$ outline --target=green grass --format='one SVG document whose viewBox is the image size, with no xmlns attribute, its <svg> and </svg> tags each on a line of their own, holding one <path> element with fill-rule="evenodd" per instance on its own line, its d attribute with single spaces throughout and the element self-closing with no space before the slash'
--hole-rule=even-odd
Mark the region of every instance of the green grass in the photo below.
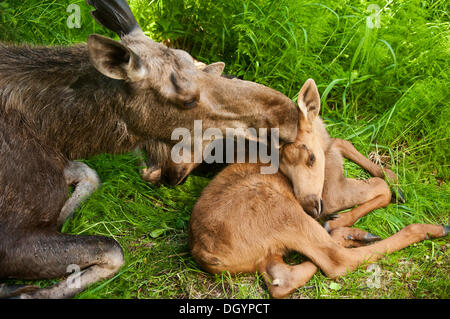
<svg viewBox="0 0 450 319">
<path fill-rule="evenodd" d="M 384 159 L 397 173 L 408 203 L 376 210 L 357 222 L 356 226 L 383 237 L 390 236 L 408 224 L 417 222 L 450 224 L 450 195 L 448 158 L 450 153 L 449 56 L 449 5 L 447 1 L 425 1 L 403 0 L 382 2 L 321 0 L 317 1 L 257 0 L 252 1 L 132 0 L 130 4 L 146 34 L 155 39 L 189 51 L 196 58 L 205 62 L 223 61 L 227 63 L 226 72 L 270 86 L 293 98 L 307 77 L 314 78 L 322 95 L 322 115 L 332 136 L 351 140 L 361 153 Z M 269 298 L 263 279 L 255 273 L 231 277 L 227 274 L 213 276 L 202 271 L 188 254 L 186 229 L 192 207 L 210 179 L 199 176 L 190 176 L 184 185 L 176 187 L 153 187 L 140 179 L 133 154 L 115 156 L 103 154 L 83 160 L 98 172 L 103 186 L 78 209 L 73 220 L 65 224 L 64 231 L 75 234 L 95 234 L 113 237 L 121 244 L 125 252 L 126 264 L 116 276 L 111 279 L 94 285 L 77 297 L 84 298 Z M 361 268 L 346 276 L 335 280 L 328 279 L 319 271 L 306 286 L 295 291 L 291 298 L 450 298 L 448 238 L 424 241 L 387 256 L 376 264 L 381 268 L 380 288 L 369 288 L 371 273 Z M 43 1 L 6 0 L 0 3 L 0 39 L 6 41 L 64 45 L 85 41 L 90 33 L 112 34 L 92 21 L 83 0 Z M 68 14 L 65 9 L 69 3 L 79 3 L 82 9 L 81 29 L 70 29 L 65 25 Z M 367 8 L 373 2 L 381 8 L 380 28 L 371 29 L 366 26 Z M 345 162 L 347 176 L 364 178 L 368 175 L 352 163 Z M 293 254 L 286 258 L 293 263 L 303 260 L 301 256 Z M 56 281 L 38 281 L 43 287 Z"/>
</svg>

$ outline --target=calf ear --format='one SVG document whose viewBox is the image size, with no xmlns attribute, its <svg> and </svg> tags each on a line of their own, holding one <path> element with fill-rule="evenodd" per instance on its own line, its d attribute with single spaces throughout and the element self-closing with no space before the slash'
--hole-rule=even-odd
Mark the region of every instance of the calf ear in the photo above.
<svg viewBox="0 0 450 319">
<path fill-rule="evenodd" d="M 115 79 L 136 81 L 140 80 L 145 76 L 146 72 L 145 68 L 141 65 L 140 58 L 131 49 L 119 42 L 106 37 L 94 34 L 89 36 L 88 41 L 88 50 L 91 63 L 92 63 L 97 70 L 106 76 Z"/>
<path fill-rule="evenodd" d="M 298 96 L 298 104 L 301 111 L 301 115 L 305 118 L 311 123 L 319 113 L 320 109 L 320 96 L 316 85 L 314 79 L 308 79 L 304 84 L 301 89 Z"/>
<path fill-rule="evenodd" d="M 210 64 L 203 68 L 203 72 L 205 72 L 211 74 L 221 75 L 222 74 L 225 67 L 225 63 L 223 62 L 218 62 Z"/>
</svg>

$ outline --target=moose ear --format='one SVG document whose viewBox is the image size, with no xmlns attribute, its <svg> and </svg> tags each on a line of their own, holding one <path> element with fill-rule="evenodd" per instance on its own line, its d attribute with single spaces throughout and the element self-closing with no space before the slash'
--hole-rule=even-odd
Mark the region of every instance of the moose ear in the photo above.
<svg viewBox="0 0 450 319">
<path fill-rule="evenodd" d="M 302 114 L 304 118 L 306 118 L 311 123 L 319 113 L 320 109 L 320 96 L 316 85 L 314 79 L 308 79 L 304 84 L 301 89 L 298 96 L 298 104 Z"/>
<path fill-rule="evenodd" d="M 225 67 L 225 63 L 223 62 L 218 62 L 210 64 L 203 68 L 203 72 L 205 72 L 211 74 L 221 75 L 222 74 Z"/>
<path fill-rule="evenodd" d="M 106 37 L 94 34 L 89 36 L 88 41 L 88 51 L 91 62 L 97 70 L 106 76 L 115 79 L 136 81 L 140 80 L 145 76 L 146 72 L 145 68 L 141 65 L 140 58 L 132 50 L 121 43 Z"/>
</svg>

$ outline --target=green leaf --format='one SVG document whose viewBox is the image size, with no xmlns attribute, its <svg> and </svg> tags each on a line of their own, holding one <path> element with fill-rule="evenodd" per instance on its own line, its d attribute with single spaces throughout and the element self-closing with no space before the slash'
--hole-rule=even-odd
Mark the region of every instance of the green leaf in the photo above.
<svg viewBox="0 0 450 319">
<path fill-rule="evenodd" d="M 330 283 L 329 288 L 336 291 L 340 290 L 342 288 L 341 285 L 335 282 L 331 282 L 333 283 Z"/>
<path fill-rule="evenodd" d="M 152 238 L 156 238 L 163 234 L 167 229 L 168 228 L 159 228 L 161 229 L 156 229 L 151 232 L 150 235 Z"/>
</svg>

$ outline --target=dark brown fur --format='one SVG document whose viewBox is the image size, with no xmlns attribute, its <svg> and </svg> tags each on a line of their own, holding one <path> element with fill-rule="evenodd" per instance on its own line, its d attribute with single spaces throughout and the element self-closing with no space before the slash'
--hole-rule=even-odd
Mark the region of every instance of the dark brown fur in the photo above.
<svg viewBox="0 0 450 319">
<path fill-rule="evenodd" d="M 0 45 L 0 94 L 2 109 L 5 113 L 15 109 L 21 113 L 24 119 L 45 145 L 59 151 L 68 159 L 84 158 L 103 152 L 119 153 L 129 151 L 140 139 L 130 130 L 124 120 L 125 105 L 133 101 L 132 88 L 122 81 L 108 78 L 97 71 L 89 61 L 86 45 L 79 45 L 75 47 L 52 47 L 8 46 Z"/>
</svg>

